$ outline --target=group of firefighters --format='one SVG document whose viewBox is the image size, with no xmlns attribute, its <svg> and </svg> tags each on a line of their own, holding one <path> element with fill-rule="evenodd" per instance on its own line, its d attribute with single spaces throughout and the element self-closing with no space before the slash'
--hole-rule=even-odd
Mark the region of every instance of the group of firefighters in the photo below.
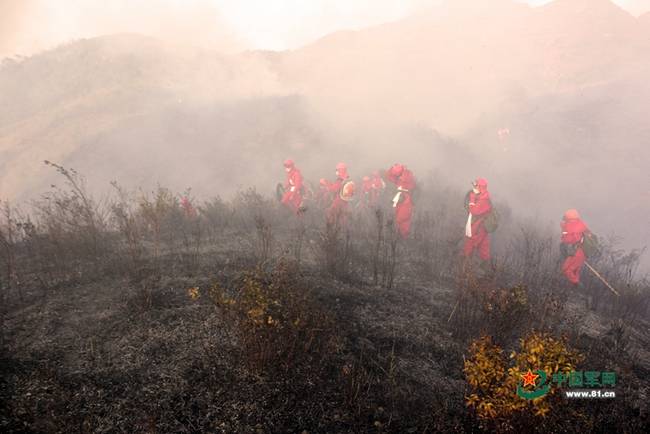
<svg viewBox="0 0 650 434">
<path fill-rule="evenodd" d="M 396 193 L 392 200 L 395 228 L 400 237 L 404 239 L 409 237 L 414 208 L 413 193 L 416 187 L 416 181 L 412 171 L 402 164 L 396 163 L 383 173 L 376 171 L 372 175 L 363 177 L 359 204 L 372 208 L 379 206 L 387 181 L 396 186 Z M 486 226 L 487 217 L 494 211 L 486 179 L 478 178 L 472 182 L 472 189 L 466 196 L 467 219 L 462 253 L 465 258 L 471 258 L 476 252 L 484 265 L 491 261 L 490 235 Z M 580 284 L 580 274 L 586 258 L 582 245 L 586 237 L 590 237 L 591 233 L 574 208 L 565 212 L 561 225 L 561 249 L 565 258 L 562 265 L 562 272 L 571 284 L 576 285 Z M 320 179 L 319 201 L 327 208 L 326 215 L 327 223 L 345 226 L 347 222 L 348 208 L 355 194 L 355 185 L 349 176 L 346 164 L 338 163 L 335 168 L 336 172 L 336 180 Z M 281 202 L 299 217 L 307 210 L 303 203 L 305 187 L 301 172 L 296 166 L 294 160 L 286 159 L 284 165 L 287 176 Z"/>
</svg>

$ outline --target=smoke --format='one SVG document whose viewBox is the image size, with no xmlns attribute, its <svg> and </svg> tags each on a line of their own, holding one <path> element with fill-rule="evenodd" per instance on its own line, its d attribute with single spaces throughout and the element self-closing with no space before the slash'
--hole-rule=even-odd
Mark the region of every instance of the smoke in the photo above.
<svg viewBox="0 0 650 434">
<path fill-rule="evenodd" d="M 233 32 L 221 15 L 215 2 L 208 0 L 114 0 L 107 2 L 95 0 L 68 0 L 64 3 L 56 0 L 0 0 L 0 58 L 15 55 L 28 55 L 76 39 L 119 33 L 138 33 L 181 45 L 190 45 L 201 48 L 211 49 L 226 53 L 239 51 L 245 48 L 243 40 Z"/>
<path fill-rule="evenodd" d="M 629 241 L 626 247 L 639 247 L 650 242 L 633 222 L 641 222 L 650 211 L 647 200 L 636 200 L 638 186 L 648 186 L 645 163 L 650 157 L 650 134 L 646 120 L 650 95 L 647 27 L 609 1 L 562 0 L 537 8 L 507 0 L 475 2 L 457 1 L 429 8 L 405 19 L 361 30 L 336 32 L 299 49 L 280 52 L 240 52 L 223 55 L 222 51 L 237 50 L 241 43 L 225 25 L 216 1 L 119 1 L 106 5 L 78 0 L 59 12 L 49 0 L 7 3 L 2 25 L 4 47 L 37 46 L 46 34 L 51 40 L 137 30 L 156 39 L 131 35 L 111 36 L 76 43 L 0 68 L 0 196 L 23 199 L 46 189 L 51 181 L 39 162 L 45 159 L 69 165 L 88 175 L 93 187 L 106 187 L 113 178 L 128 186 L 148 188 L 158 183 L 179 192 L 190 186 L 200 196 L 228 195 L 252 185 L 267 194 L 283 176 L 282 159 L 293 157 L 309 181 L 332 177 L 336 162 L 347 162 L 354 179 L 399 161 L 409 166 L 423 183 L 433 171 L 448 184 L 464 188 L 477 176 L 487 177 L 495 197 L 508 202 L 518 214 L 536 214 L 543 220 L 556 220 L 566 208 L 579 208 L 598 234 L 615 232 Z M 37 31 L 37 14 L 47 14 L 51 23 Z M 215 50 L 178 50 L 178 45 L 200 46 Z M 329 11 L 326 20 L 333 20 L 341 11 Z"/>
<path fill-rule="evenodd" d="M 480 0 L 465 1 L 459 0 L 409 0 L 397 2 L 393 0 L 313 0 L 308 2 L 292 0 L 261 1 L 257 0 L 115 0 L 111 1 L 89 0 L 0 0 L 0 58 L 15 55 L 26 56 L 77 39 L 116 33 L 138 33 L 169 41 L 227 52 L 235 52 L 246 48 L 283 50 L 298 48 L 329 33 L 347 29 L 359 29 L 401 19 L 418 11 L 435 8 L 443 4 L 445 8 L 455 7 L 466 10 L 498 8 L 498 1 Z M 634 15 L 640 15 L 650 10 L 650 0 L 613 0 L 618 5 Z M 551 0 L 516 0 L 534 6 L 547 5 Z"/>
<path fill-rule="evenodd" d="M 29 24 L 28 22 L 29 16 L 33 14 L 34 0 L 0 0 L 0 58 L 18 53 L 24 53 L 32 50 L 35 44 L 28 41 L 33 37 L 25 31 Z"/>
</svg>

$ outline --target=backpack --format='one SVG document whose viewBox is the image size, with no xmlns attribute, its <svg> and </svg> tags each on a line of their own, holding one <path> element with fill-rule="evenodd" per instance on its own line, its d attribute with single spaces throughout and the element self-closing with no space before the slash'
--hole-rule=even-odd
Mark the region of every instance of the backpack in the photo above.
<svg viewBox="0 0 650 434">
<path fill-rule="evenodd" d="M 489 233 L 495 232 L 498 229 L 500 216 L 498 211 L 495 206 L 491 204 L 491 209 L 486 215 L 483 219 L 483 223 L 485 230 Z"/>
<path fill-rule="evenodd" d="M 483 218 L 483 223 L 485 230 L 489 233 L 495 232 L 498 228 L 499 222 L 499 212 L 494 208 Z"/>
<path fill-rule="evenodd" d="M 560 252 L 563 259 L 565 259 L 570 256 L 575 256 L 577 252 L 578 246 L 577 244 L 572 244 L 560 243 Z"/>
<path fill-rule="evenodd" d="M 466 212 L 469 212 L 469 208 L 470 196 L 471 190 L 467 192 L 464 199 L 464 207 Z"/>
<path fill-rule="evenodd" d="M 276 195 L 276 199 L 280 202 L 281 202 L 284 195 L 285 191 L 284 185 L 282 183 L 278 183 L 276 186 L 276 192 L 275 190 Z"/>
<path fill-rule="evenodd" d="M 590 258 L 599 255 L 601 249 L 599 241 L 597 236 L 590 232 L 585 232 L 583 237 L 582 244 L 583 251 L 586 257 Z"/>
</svg>

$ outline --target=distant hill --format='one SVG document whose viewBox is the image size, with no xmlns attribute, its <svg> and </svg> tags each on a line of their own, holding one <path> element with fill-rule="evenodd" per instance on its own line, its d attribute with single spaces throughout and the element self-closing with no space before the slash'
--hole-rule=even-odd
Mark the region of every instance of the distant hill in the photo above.
<svg viewBox="0 0 650 434">
<path fill-rule="evenodd" d="M 253 66 L 254 59 L 233 61 L 215 53 L 167 47 L 158 41 L 136 35 L 117 35 L 75 42 L 19 62 L 5 61 L 0 71 L 0 173 L 0 195 L 12 197 L 29 197 L 40 188 L 49 185 L 50 179 L 41 162 L 46 159 L 74 165 L 83 173 L 91 175 L 91 185 L 98 174 L 123 174 L 126 182 L 147 180 L 151 183 L 167 181 L 175 177 L 161 170 L 181 161 L 192 162 L 191 156 L 206 151 L 199 157 L 206 165 L 196 168 L 217 173 L 224 154 L 232 154 L 240 145 L 223 138 L 257 131 L 260 140 L 267 134 L 278 134 L 273 128 L 291 128 L 269 119 L 269 127 L 248 128 L 257 121 L 245 118 L 258 115 L 276 98 L 278 111 L 272 110 L 275 120 L 289 115 L 297 100 L 275 90 L 272 75 L 264 76 L 266 69 Z M 215 118 L 201 125 L 201 114 L 215 114 Z M 151 163 L 168 157 L 161 167 Z M 253 109 L 255 99 L 260 101 L 259 110 Z M 189 184 L 197 179 L 185 179 Z M 205 158 L 213 161 L 208 166 Z"/>
</svg>

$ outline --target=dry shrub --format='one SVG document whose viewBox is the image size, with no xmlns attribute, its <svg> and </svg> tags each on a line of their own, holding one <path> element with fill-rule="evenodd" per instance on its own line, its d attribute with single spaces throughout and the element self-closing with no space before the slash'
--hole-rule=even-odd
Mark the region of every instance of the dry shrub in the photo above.
<svg viewBox="0 0 650 434">
<path fill-rule="evenodd" d="M 318 240 L 319 256 L 320 262 L 323 268 L 334 277 L 346 281 L 351 280 L 353 274 L 352 263 L 355 258 L 355 253 L 353 247 L 353 240 L 350 221 L 345 226 L 338 221 L 327 222 L 324 230 L 320 232 Z"/>
<path fill-rule="evenodd" d="M 561 260 L 558 247 L 559 241 L 558 236 L 549 229 L 541 226 L 539 222 L 529 222 L 519 225 L 519 230 L 508 235 L 508 245 L 501 259 L 504 266 L 508 271 L 510 279 L 522 282 L 533 288 L 556 287 L 560 281 L 561 276 L 558 272 Z"/>
<path fill-rule="evenodd" d="M 627 321 L 634 322 L 640 319 L 650 319 L 650 282 L 646 281 L 641 281 L 635 284 L 619 288 L 620 293 L 620 297 L 614 297 L 608 296 L 612 302 L 610 306 L 610 315 L 614 318 L 626 318 Z"/>
<path fill-rule="evenodd" d="M 170 252 L 174 252 L 177 233 L 177 229 L 183 217 L 179 202 L 177 198 L 169 189 L 159 186 L 156 191 L 149 194 L 142 193 L 139 199 L 139 208 L 138 212 L 143 222 L 145 237 L 153 243 L 153 258 L 157 260 L 162 253 L 161 249 L 164 244 Z"/>
<path fill-rule="evenodd" d="M 254 253 L 258 263 L 260 265 L 264 264 L 271 259 L 273 250 L 273 244 L 274 238 L 272 228 L 267 219 L 262 214 L 258 214 L 254 216 L 256 238 L 254 241 Z"/>
<path fill-rule="evenodd" d="M 112 214 L 112 230 L 120 234 L 124 246 L 121 250 L 126 252 L 122 259 L 126 259 L 127 267 L 133 273 L 149 259 L 159 261 L 163 253 L 175 254 L 174 264 L 184 264 L 188 270 L 196 270 L 199 264 L 200 255 L 208 225 L 207 221 L 199 215 L 193 207 L 189 188 L 181 196 L 188 198 L 190 206 L 186 209 L 182 207 L 178 197 L 166 188 L 160 187 L 155 191 L 148 194 L 142 192 L 138 195 L 127 191 L 114 182 L 112 183 L 117 195 L 111 206 Z"/>
<path fill-rule="evenodd" d="M 482 427 L 504 432 L 527 432 L 533 430 L 543 422 L 548 425 L 548 418 L 557 417 L 556 413 L 551 413 L 558 403 L 556 389 L 551 388 L 549 394 L 543 397 L 531 400 L 524 399 L 515 394 L 522 375 L 530 370 L 542 370 L 547 373 L 547 384 L 555 373 L 561 372 L 567 374 L 575 369 L 577 365 L 583 358 L 579 353 L 569 348 L 565 340 L 559 340 L 547 334 L 533 333 L 519 340 L 519 351 L 513 351 L 508 360 L 502 348 L 494 343 L 488 335 L 472 341 L 469 350 L 469 357 L 464 364 L 464 373 L 471 392 L 466 397 L 466 405 L 474 411 L 481 423 Z"/>
<path fill-rule="evenodd" d="M 208 201 L 203 202 L 198 208 L 199 213 L 206 226 L 207 236 L 210 241 L 215 241 L 231 223 L 233 213 L 230 207 L 218 196 Z"/>
<path fill-rule="evenodd" d="M 188 271 L 195 271 L 199 268 L 202 250 L 205 242 L 207 232 L 207 225 L 205 219 L 201 218 L 198 211 L 193 204 L 197 201 L 191 195 L 191 189 L 189 188 L 181 195 L 187 202 L 181 205 L 178 210 L 181 213 L 175 213 L 179 218 L 176 219 L 181 236 L 182 246 L 181 258 L 185 266 Z"/>
<path fill-rule="evenodd" d="M 517 285 L 510 288 L 501 288 L 489 291 L 485 295 L 483 301 L 483 309 L 485 320 L 485 325 L 487 333 L 497 338 L 502 342 L 508 342 L 513 334 L 518 330 L 523 323 L 529 320 L 530 307 L 528 297 L 528 290 L 526 286 L 522 285 Z"/>
<path fill-rule="evenodd" d="M 415 212 L 413 222 L 413 243 L 408 247 L 416 254 L 412 261 L 419 266 L 418 274 L 437 280 L 447 281 L 453 279 L 456 263 L 464 236 L 464 223 L 467 217 L 463 208 L 464 192 L 443 187 L 444 183 L 439 180 L 432 180 L 427 184 L 428 190 L 421 189 L 423 198 L 415 204 Z"/>
<path fill-rule="evenodd" d="M 40 199 L 33 202 L 31 208 L 31 215 L 22 216 L 15 220 L 17 261 L 20 265 L 25 279 L 38 281 L 41 288 L 45 290 L 91 278 L 102 273 L 106 268 L 106 263 L 113 253 L 114 247 L 109 233 L 108 218 L 110 210 L 105 201 L 96 201 L 87 193 L 84 178 L 74 170 L 46 161 L 45 164 L 54 168 L 64 179 L 63 186 L 52 185 L 51 190 L 42 195 Z"/>
<path fill-rule="evenodd" d="M 0 274 L 3 278 L 0 282 L 0 291 L 6 283 L 8 289 L 12 288 L 17 280 L 16 259 L 16 245 L 19 235 L 19 223 L 15 220 L 13 207 L 7 202 L 0 201 L 0 257 L 2 260 L 2 271 Z"/>
<path fill-rule="evenodd" d="M 43 203 L 42 216 L 54 219 L 53 224 L 62 225 L 67 232 L 81 235 L 89 245 L 90 252 L 96 259 L 100 254 L 102 236 L 106 231 L 106 223 L 108 216 L 108 211 L 102 202 L 99 203 L 93 199 L 87 191 L 85 178 L 73 169 L 69 169 L 46 160 L 44 163 L 56 169 L 58 173 L 65 178 L 65 189 L 61 189 L 55 186 Z"/>
<path fill-rule="evenodd" d="M 486 282 L 468 279 L 467 286 L 460 288 L 453 314 L 449 319 L 453 319 L 453 331 L 457 337 L 466 338 L 482 333 L 491 335 L 495 341 L 502 344 L 510 342 L 513 336 L 520 334 L 523 328 L 530 325 L 530 314 L 531 310 L 527 287 L 521 284 L 505 288 L 494 288 L 490 282 Z"/>
<path fill-rule="evenodd" d="M 286 215 L 281 211 L 284 211 L 274 199 L 262 195 L 254 188 L 250 188 L 238 192 L 232 200 L 231 205 L 233 221 L 233 226 L 238 230 L 248 232 L 255 227 L 257 217 L 262 217 L 273 227 L 281 226 L 282 222 L 286 221 Z"/>
<path fill-rule="evenodd" d="M 588 262 L 619 292 L 620 296 L 616 296 L 598 279 L 587 269 L 583 270 L 586 295 L 591 298 L 591 308 L 614 318 L 624 317 L 630 320 L 636 320 L 640 318 L 650 318 L 650 286 L 647 279 L 640 278 L 639 273 L 640 260 L 646 249 L 633 249 L 629 251 L 625 251 L 617 247 L 618 242 L 616 238 L 611 237 L 602 243 L 599 256 L 592 258 L 588 258 Z"/>
<path fill-rule="evenodd" d="M 16 256 L 15 247 L 17 235 L 17 230 L 16 223 L 12 215 L 12 208 L 9 203 L 0 201 L 1 210 L 0 211 L 0 257 L 3 266 L 0 274 L 0 352 L 4 351 L 5 341 L 5 318 L 7 307 L 8 292 L 15 286 L 18 281 L 16 267 Z M 19 294 L 22 300 L 22 291 L 19 290 Z"/>
<path fill-rule="evenodd" d="M 302 262 L 304 246 L 307 236 L 307 229 L 305 225 L 304 219 L 301 217 L 294 221 L 290 230 L 293 235 L 290 238 L 284 251 L 285 256 L 289 255 L 299 266 Z"/>
<path fill-rule="evenodd" d="M 53 185 L 51 190 L 43 195 L 40 200 L 34 203 L 36 218 L 35 231 L 44 243 L 43 247 L 52 254 L 56 254 L 62 261 L 61 266 L 65 269 L 66 263 L 80 260 L 89 261 L 96 261 L 109 252 L 106 242 L 108 211 L 103 201 L 98 202 L 93 199 L 86 190 L 85 179 L 73 169 L 69 169 L 45 160 L 46 165 L 53 167 L 64 179 L 64 187 Z"/>
<path fill-rule="evenodd" d="M 325 361 L 331 356 L 337 343 L 333 317 L 315 300 L 314 295 L 302 283 L 292 266 L 286 263 L 280 263 L 271 273 L 258 269 L 244 273 L 230 290 L 215 284 L 208 292 L 209 297 L 226 315 L 230 316 L 240 343 L 243 360 L 248 368 L 257 371 L 268 371 L 279 370 L 287 372 L 305 363 L 321 369 L 326 365 Z M 198 296 L 190 294 L 194 299 Z"/>
<path fill-rule="evenodd" d="M 114 181 L 111 184 L 115 190 L 118 198 L 112 203 L 112 222 L 115 229 L 121 234 L 126 245 L 126 249 L 129 267 L 133 270 L 140 262 L 145 252 L 143 244 L 143 220 L 135 207 L 136 202 L 132 195 Z"/>
<path fill-rule="evenodd" d="M 320 233 L 319 239 L 319 243 L 321 258 L 321 263 L 327 271 L 333 275 L 336 275 L 339 268 L 339 253 L 338 255 L 340 240 L 339 241 L 340 226 L 327 221 L 324 231 Z"/>
<path fill-rule="evenodd" d="M 262 196 L 254 187 L 238 192 L 231 202 L 232 214 L 232 225 L 235 230 L 245 235 L 246 240 L 249 244 L 248 248 L 251 250 L 251 256 L 255 258 L 257 265 L 261 265 L 272 260 L 275 243 L 274 231 L 286 223 L 286 216 L 276 200 Z"/>
<path fill-rule="evenodd" d="M 408 249 L 400 248 L 403 244 L 398 234 L 392 218 L 394 211 L 385 207 L 379 206 L 372 208 L 362 208 L 355 213 L 351 220 L 352 226 L 345 235 L 351 239 L 346 240 L 349 246 L 342 256 L 347 258 L 349 264 L 358 266 L 359 274 L 372 281 L 373 285 L 379 285 L 388 289 L 393 287 L 398 267 L 398 256 L 403 256 L 408 253 Z M 399 265 L 404 265 L 401 260 Z"/>
</svg>

